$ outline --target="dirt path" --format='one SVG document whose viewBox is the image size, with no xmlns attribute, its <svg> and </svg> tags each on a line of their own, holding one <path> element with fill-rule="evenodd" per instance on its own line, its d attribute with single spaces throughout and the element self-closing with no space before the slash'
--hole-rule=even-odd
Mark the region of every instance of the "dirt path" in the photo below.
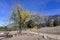
<svg viewBox="0 0 60 40">
<path fill-rule="evenodd" d="M 28 31 L 25 33 L 30 33 L 40 35 L 45 35 L 51 38 L 58 39 L 60 39 L 60 35 L 50 34 L 44 33 L 40 33 Z"/>
</svg>

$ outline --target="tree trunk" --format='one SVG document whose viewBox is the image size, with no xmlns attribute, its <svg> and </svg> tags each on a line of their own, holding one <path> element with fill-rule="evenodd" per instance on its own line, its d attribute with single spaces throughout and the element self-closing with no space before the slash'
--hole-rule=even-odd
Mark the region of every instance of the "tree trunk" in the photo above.
<svg viewBox="0 0 60 40">
<path fill-rule="evenodd" d="M 22 33 L 22 29 L 20 25 L 19 32 L 20 35 Z"/>
<path fill-rule="evenodd" d="M 19 33 L 19 36 L 22 32 L 22 25 L 19 25 L 18 35 Z"/>
<path fill-rule="evenodd" d="M 19 26 L 18 34 L 20 35 L 22 32 L 22 23 L 20 22 L 18 22 Z"/>
</svg>

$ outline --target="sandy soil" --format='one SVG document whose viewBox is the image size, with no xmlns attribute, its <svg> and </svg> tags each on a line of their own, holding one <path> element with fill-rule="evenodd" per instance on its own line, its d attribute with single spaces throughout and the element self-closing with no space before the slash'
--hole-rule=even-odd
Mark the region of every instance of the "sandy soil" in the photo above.
<svg viewBox="0 0 60 40">
<path fill-rule="evenodd" d="M 57 40 L 59 39 L 55 39 L 47 37 L 47 39 L 44 38 L 40 35 L 33 34 L 29 33 L 23 33 L 20 35 L 9 38 L 4 38 L 1 40 Z"/>
<path fill-rule="evenodd" d="M 40 33 L 44 33 L 55 34 L 60 35 L 60 26 L 55 26 L 57 27 L 43 27 L 37 30 L 38 29 L 33 29 L 27 31 L 39 32 Z"/>
<path fill-rule="evenodd" d="M 38 30 L 38 32 L 46 33 L 55 34 L 60 35 L 60 26 L 55 26 L 57 27 L 45 27 Z"/>
<path fill-rule="evenodd" d="M 2 40 L 60 40 L 55 38 L 47 37 L 47 39 L 44 38 L 41 35 L 36 35 L 36 34 L 28 33 L 28 32 L 25 33 L 22 33 L 21 35 L 15 36 L 10 38 L 3 38 Z M 27 30 L 28 31 L 36 32 L 36 33 L 49 33 L 52 34 L 52 35 L 49 36 L 53 36 L 53 34 L 58 34 L 59 35 L 60 34 L 60 26 L 57 26 L 57 27 L 49 27 L 49 28 L 48 27 L 45 27 L 37 30 L 36 29 L 33 29 L 33 30 Z M 15 34 L 16 32 L 12 31 L 11 33 L 13 34 Z M 49 35 L 49 34 L 46 34 Z M 55 35 L 54 36 L 55 36 Z"/>
</svg>

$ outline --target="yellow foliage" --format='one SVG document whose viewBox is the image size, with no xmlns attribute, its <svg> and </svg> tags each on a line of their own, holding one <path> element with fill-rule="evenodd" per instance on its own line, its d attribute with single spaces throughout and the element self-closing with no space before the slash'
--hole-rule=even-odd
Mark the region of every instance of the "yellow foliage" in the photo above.
<svg viewBox="0 0 60 40">
<path fill-rule="evenodd" d="M 29 19 L 30 15 L 29 11 L 20 11 L 20 12 L 21 21 L 24 22 L 28 17 Z"/>
</svg>

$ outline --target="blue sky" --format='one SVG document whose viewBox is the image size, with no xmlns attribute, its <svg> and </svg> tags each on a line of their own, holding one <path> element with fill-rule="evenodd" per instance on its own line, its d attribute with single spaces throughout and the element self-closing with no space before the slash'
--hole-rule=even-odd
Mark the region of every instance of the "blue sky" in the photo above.
<svg viewBox="0 0 60 40">
<path fill-rule="evenodd" d="M 30 11 L 31 13 L 34 12 L 38 12 L 43 13 L 43 14 L 48 16 L 51 15 L 60 14 L 60 0 L 0 0 L 0 24 L 1 26 L 9 23 L 5 23 L 4 20 L 7 19 L 8 19 L 9 15 L 9 11 L 11 10 L 13 5 L 17 4 L 21 4 L 23 10 L 27 10 L 26 9 Z"/>
</svg>

